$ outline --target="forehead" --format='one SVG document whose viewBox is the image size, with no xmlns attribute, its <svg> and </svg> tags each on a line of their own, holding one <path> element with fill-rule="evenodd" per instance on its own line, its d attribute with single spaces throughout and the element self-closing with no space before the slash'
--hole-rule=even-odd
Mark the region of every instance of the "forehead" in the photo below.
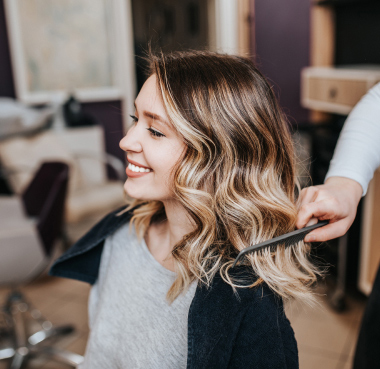
<svg viewBox="0 0 380 369">
<path fill-rule="evenodd" d="M 151 111 L 153 113 L 158 114 L 165 117 L 167 116 L 165 110 L 160 93 L 157 86 L 156 80 L 156 76 L 152 74 L 146 81 L 140 91 L 136 99 L 135 103 L 138 110 L 142 109 Z"/>
</svg>

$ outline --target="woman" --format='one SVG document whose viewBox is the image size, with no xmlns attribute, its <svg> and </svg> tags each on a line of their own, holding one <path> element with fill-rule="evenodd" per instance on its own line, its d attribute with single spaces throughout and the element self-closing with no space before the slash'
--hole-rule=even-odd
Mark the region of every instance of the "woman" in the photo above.
<svg viewBox="0 0 380 369">
<path fill-rule="evenodd" d="M 315 280 L 315 270 L 307 259 L 308 247 L 302 242 L 286 249 L 282 246 L 275 252 L 264 250 L 246 258 L 244 265 L 231 269 L 232 264 L 239 251 L 250 245 L 294 230 L 297 214 L 295 193 L 297 189 L 293 149 L 287 125 L 268 83 L 248 59 L 208 52 L 190 51 L 152 57 L 150 75 L 135 102 L 134 124 L 119 145 L 127 154 L 128 164 L 125 191 L 134 199 L 125 211 L 109 214 L 52 266 L 52 274 L 79 279 L 93 284 L 89 302 L 90 335 L 83 368 L 298 368 L 297 347 L 292 329 L 284 313 L 282 300 L 295 297 L 311 301 L 309 287 Z"/>
</svg>

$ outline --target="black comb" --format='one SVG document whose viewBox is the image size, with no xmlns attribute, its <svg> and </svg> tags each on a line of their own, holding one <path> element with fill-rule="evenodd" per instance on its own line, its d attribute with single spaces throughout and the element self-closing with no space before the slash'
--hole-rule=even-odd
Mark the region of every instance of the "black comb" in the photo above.
<svg viewBox="0 0 380 369">
<path fill-rule="evenodd" d="M 326 220 L 312 225 L 283 235 L 248 247 L 241 251 L 236 258 L 232 267 L 235 267 L 238 261 L 243 258 L 247 254 L 252 253 L 268 247 L 274 248 L 280 244 L 285 244 L 285 247 L 288 247 L 299 242 L 303 240 L 306 235 L 313 230 L 324 226 L 330 223 Z"/>
</svg>

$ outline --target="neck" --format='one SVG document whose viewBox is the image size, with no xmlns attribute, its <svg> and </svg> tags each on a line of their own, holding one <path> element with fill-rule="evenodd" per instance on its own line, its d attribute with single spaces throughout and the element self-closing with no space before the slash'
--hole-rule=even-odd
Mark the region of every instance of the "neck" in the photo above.
<svg viewBox="0 0 380 369">
<path fill-rule="evenodd" d="M 156 260 L 169 270 L 176 271 L 174 260 L 171 253 L 175 245 L 182 240 L 184 236 L 195 229 L 195 225 L 181 204 L 177 201 L 166 201 L 164 204 L 166 215 L 165 221 L 151 224 L 146 235 L 145 240 L 149 250 Z"/>
<path fill-rule="evenodd" d="M 166 224 L 166 234 L 168 238 L 169 242 L 170 251 L 173 249 L 174 245 L 181 241 L 185 235 L 191 232 L 196 228 L 194 222 L 181 204 L 177 201 L 165 201 L 164 204 L 167 221 Z"/>
</svg>

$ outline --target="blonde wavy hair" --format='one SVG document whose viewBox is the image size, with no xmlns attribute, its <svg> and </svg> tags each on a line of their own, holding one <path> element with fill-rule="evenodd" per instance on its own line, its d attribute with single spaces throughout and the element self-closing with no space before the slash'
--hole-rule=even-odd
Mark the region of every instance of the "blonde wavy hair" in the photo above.
<svg viewBox="0 0 380 369">
<path fill-rule="evenodd" d="M 279 246 L 274 253 L 269 249 L 257 252 L 245 258 L 245 269 L 251 271 L 252 278 L 243 280 L 235 276 L 231 267 L 236 255 L 246 247 L 294 230 L 297 216 L 297 195 L 299 188 L 295 171 L 295 156 L 289 128 L 270 85 L 250 60 L 242 57 L 202 51 L 185 51 L 150 56 L 150 75 L 155 74 L 163 103 L 170 121 L 187 145 L 187 150 L 173 172 L 173 193 L 194 221 L 196 228 L 173 247 L 172 254 L 179 274 L 167 294 L 168 301 L 172 301 L 196 279 L 209 286 L 215 274 L 219 271 L 223 279 L 233 287 L 255 287 L 264 282 L 283 299 L 296 297 L 308 301 L 314 300 L 309 288 L 316 280 L 317 270 L 307 258 L 311 247 L 302 241 L 290 247 Z M 163 203 L 156 201 L 144 201 L 136 199 L 130 203 L 128 210 L 135 207 L 131 221 L 135 226 L 139 236 L 143 237 L 152 221 L 165 214 Z"/>
</svg>

